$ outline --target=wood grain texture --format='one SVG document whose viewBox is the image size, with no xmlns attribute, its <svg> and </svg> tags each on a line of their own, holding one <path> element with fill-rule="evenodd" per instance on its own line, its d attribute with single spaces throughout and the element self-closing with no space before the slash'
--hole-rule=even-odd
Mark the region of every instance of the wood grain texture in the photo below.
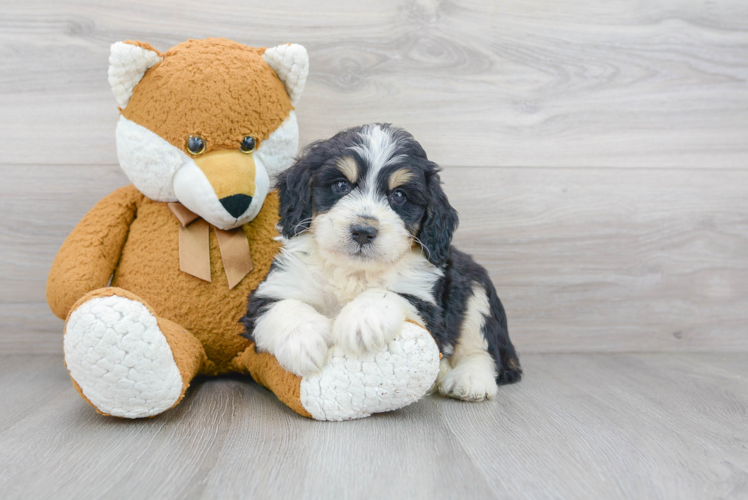
<svg viewBox="0 0 748 500">
<path fill-rule="evenodd" d="M 748 456 L 746 452 L 748 384 L 745 355 L 645 355 L 549 355 L 526 357 L 527 376 L 523 382 L 504 391 L 499 412 L 487 406 L 440 402 L 443 418 L 485 477 L 498 498 L 655 498 L 659 499 L 714 498 L 745 498 L 748 494 Z"/>
<path fill-rule="evenodd" d="M 446 189 L 463 220 L 454 242 L 488 268 L 509 315 L 511 334 L 516 344 L 528 352 L 633 351 L 673 351 L 748 350 L 748 171 L 725 171 L 649 170 L 553 169 L 448 169 L 444 175 Z"/>
<path fill-rule="evenodd" d="M 155 0 L 102 4 L 89 0 L 72 0 L 62 3 L 36 0 L 4 4 L 0 30 L 0 132 L 6 147 L 2 162 L 30 164 L 108 164 L 116 162 L 113 133 L 117 112 L 106 78 L 108 47 L 115 41 L 132 38 L 147 41 L 164 50 L 188 38 L 223 36 L 252 45 L 271 45 L 293 41 L 307 45 L 311 60 L 310 80 L 298 108 L 303 142 L 328 136 L 342 127 L 374 121 L 394 122 L 411 130 L 438 162 L 455 166 L 541 166 L 745 168 L 748 149 L 748 3 L 737 0 L 698 1 L 668 0 L 649 2 L 575 0 L 556 4 L 535 0 L 445 2 L 433 0 L 362 2 L 343 1 L 264 3 Z"/>
<path fill-rule="evenodd" d="M 442 173 L 446 190 L 462 219 L 454 242 L 488 268 L 508 312 L 511 335 L 521 352 L 712 351 L 748 351 L 748 205 L 746 201 L 748 171 L 666 170 L 627 169 L 449 168 Z M 7 215 L 0 222 L 0 348 L 7 352 L 60 353 L 62 323 L 49 312 L 43 291 L 50 264 L 67 234 L 94 203 L 127 180 L 116 166 L 35 166 L 7 169 L 1 174 L 7 183 L 0 185 L 0 210 Z M 44 182 L 61 170 L 67 173 L 52 183 Z"/>
<path fill-rule="evenodd" d="M 748 357 L 744 354 L 710 355 L 706 354 L 525 355 L 526 378 L 521 384 L 503 388 L 496 400 L 484 403 L 464 403 L 433 396 L 400 411 L 346 423 L 322 423 L 301 418 L 280 404 L 271 394 L 244 378 L 204 380 L 192 388 L 179 407 L 153 419 L 128 421 L 98 416 L 73 390 L 59 356 L 2 356 L 0 365 L 0 435 L 0 486 L 4 498 L 175 498 L 186 499 L 275 498 L 412 498 L 416 499 L 501 498 L 534 499 L 538 498 L 681 499 L 744 498 L 748 493 L 748 424 Z"/>
<path fill-rule="evenodd" d="M 512 335 L 521 352 L 748 350 L 748 178 L 748 3 L 728 0 L 697 4 L 686 0 L 661 0 L 647 3 L 574 1 L 558 6 L 536 1 L 488 2 L 385 1 L 353 4 L 337 0 L 306 4 L 296 1 L 274 6 L 156 0 L 105 6 L 86 0 L 52 4 L 45 0 L 4 5 L 0 26 L 0 134 L 6 147 L 0 163 L 0 348 L 6 352 L 60 352 L 62 323 L 47 310 L 43 286 L 55 252 L 76 222 L 101 198 L 127 181 L 116 165 L 114 132 L 117 110 L 105 77 L 109 43 L 128 38 L 147 40 L 163 50 L 190 37 L 225 36 L 250 44 L 304 43 L 309 48 L 312 66 L 309 84 L 298 108 L 303 142 L 330 135 L 340 127 L 378 120 L 394 122 L 411 130 L 445 171 L 445 188 L 463 217 L 455 242 L 488 268 L 507 307 Z"/>
</svg>

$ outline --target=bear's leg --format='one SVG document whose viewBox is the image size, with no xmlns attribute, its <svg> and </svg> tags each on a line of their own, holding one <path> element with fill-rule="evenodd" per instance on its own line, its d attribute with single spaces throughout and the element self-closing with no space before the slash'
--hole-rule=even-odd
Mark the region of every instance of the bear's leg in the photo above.
<svg viewBox="0 0 748 500">
<path fill-rule="evenodd" d="M 233 360 L 234 367 L 237 371 L 250 374 L 255 381 L 271 390 L 279 399 L 298 414 L 318 420 L 340 421 L 366 417 L 374 413 L 390 411 L 409 405 L 424 396 L 434 384 L 439 370 L 439 349 L 428 331 L 412 322 L 406 322 L 397 336 L 380 350 L 356 355 L 344 352 L 340 347 L 334 346 L 330 349 L 325 363 L 318 373 L 302 378 L 284 370 L 271 354 L 256 352 L 254 344 Z"/>
<path fill-rule="evenodd" d="M 134 294 L 118 288 L 111 287 L 92 291 L 79 300 L 73 307 L 66 321 L 63 343 L 65 362 L 75 386 L 81 396 L 102 414 L 127 418 L 141 418 L 157 415 L 175 406 L 182 398 L 190 383 L 206 359 L 202 345 L 192 334 L 174 322 L 158 317 L 146 303 Z"/>
</svg>

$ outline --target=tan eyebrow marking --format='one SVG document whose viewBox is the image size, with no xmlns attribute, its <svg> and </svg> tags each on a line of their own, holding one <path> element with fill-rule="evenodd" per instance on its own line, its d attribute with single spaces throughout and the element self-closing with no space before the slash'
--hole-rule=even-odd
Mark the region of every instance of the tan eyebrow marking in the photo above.
<svg viewBox="0 0 748 500">
<path fill-rule="evenodd" d="M 402 168 L 395 171 L 390 175 L 388 185 L 390 191 L 408 182 L 413 178 L 413 174 L 406 168 Z"/>
<path fill-rule="evenodd" d="M 338 169 L 342 172 L 351 183 L 356 183 L 358 176 L 358 167 L 355 161 L 352 157 L 347 156 L 342 158 L 338 161 L 336 165 Z"/>
</svg>

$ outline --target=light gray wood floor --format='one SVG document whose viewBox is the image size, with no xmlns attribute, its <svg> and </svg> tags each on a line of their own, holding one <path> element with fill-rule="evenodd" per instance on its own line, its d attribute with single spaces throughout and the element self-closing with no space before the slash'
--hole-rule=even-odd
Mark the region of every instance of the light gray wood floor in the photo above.
<svg viewBox="0 0 748 500">
<path fill-rule="evenodd" d="M 206 379 L 194 386 L 180 406 L 160 416 L 138 422 L 99 416 L 75 393 L 59 356 L 3 356 L 0 366 L 0 498 L 222 498 L 439 498 L 699 499 L 748 497 L 748 354 L 553 354 L 524 356 L 527 377 L 520 384 L 503 388 L 495 401 L 468 404 L 432 395 L 401 411 L 343 423 L 314 422 L 295 415 L 261 387 L 241 378 Z"/>
</svg>

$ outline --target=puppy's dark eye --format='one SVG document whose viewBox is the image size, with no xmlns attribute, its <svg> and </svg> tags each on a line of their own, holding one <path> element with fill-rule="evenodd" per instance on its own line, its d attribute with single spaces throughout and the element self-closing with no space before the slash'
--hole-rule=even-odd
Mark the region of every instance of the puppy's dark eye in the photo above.
<svg viewBox="0 0 748 500">
<path fill-rule="evenodd" d="M 351 184 L 346 181 L 337 181 L 332 186 L 332 190 L 334 194 L 341 195 L 345 195 L 351 191 Z"/>
<path fill-rule="evenodd" d="M 390 203 L 395 206 L 404 204 L 408 200 L 404 192 L 398 189 L 392 192 L 389 197 Z"/>
<path fill-rule="evenodd" d="M 188 151 L 191 155 L 196 156 L 202 154 L 205 150 L 206 146 L 204 140 L 200 136 L 192 135 L 188 137 L 186 143 L 186 147 Z"/>
<path fill-rule="evenodd" d="M 240 144 L 240 150 L 245 153 L 249 153 L 255 150 L 256 145 L 256 141 L 254 137 L 249 136 L 245 136 Z"/>
</svg>

